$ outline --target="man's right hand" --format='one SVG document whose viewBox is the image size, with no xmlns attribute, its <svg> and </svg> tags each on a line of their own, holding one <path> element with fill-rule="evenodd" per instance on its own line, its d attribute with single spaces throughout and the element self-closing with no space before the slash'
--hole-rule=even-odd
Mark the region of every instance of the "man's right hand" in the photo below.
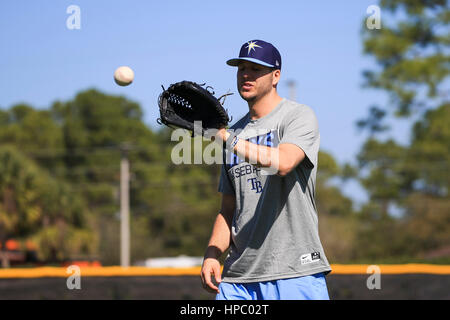
<svg viewBox="0 0 450 320">
<path fill-rule="evenodd" d="M 213 258 L 206 258 L 203 262 L 201 272 L 201 276 L 202 284 L 204 289 L 211 293 L 219 293 L 219 289 L 212 281 L 212 275 L 213 275 L 218 285 L 221 281 L 221 270 L 220 263 L 217 259 Z"/>
<path fill-rule="evenodd" d="M 212 234 L 205 253 L 201 271 L 201 280 L 204 289 L 212 293 L 219 293 L 219 289 L 211 280 L 212 274 L 217 284 L 220 284 L 221 280 L 221 268 L 219 260 L 218 260 L 230 246 L 231 234 L 231 226 L 234 213 L 236 206 L 236 199 L 234 194 L 223 194 L 221 210 L 218 214 L 214 223 Z"/>
</svg>

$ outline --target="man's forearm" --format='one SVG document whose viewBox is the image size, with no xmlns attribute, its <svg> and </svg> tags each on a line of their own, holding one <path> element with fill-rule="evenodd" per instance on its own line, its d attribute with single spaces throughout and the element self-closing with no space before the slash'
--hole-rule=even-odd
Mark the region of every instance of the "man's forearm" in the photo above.
<svg viewBox="0 0 450 320">
<path fill-rule="evenodd" d="M 269 168 L 278 169 L 279 165 L 278 160 L 279 158 L 278 149 L 262 145 L 258 145 L 249 141 L 240 139 L 235 146 L 234 150 L 239 156 L 244 158 L 248 163 L 253 164 L 259 167 L 265 168 Z"/>
<path fill-rule="evenodd" d="M 278 172 L 279 166 L 279 152 L 278 148 L 270 147 L 262 145 L 259 145 L 243 139 L 239 139 L 233 148 L 233 151 L 246 161 L 259 167 L 276 169 Z M 234 138 L 229 132 L 224 131 L 221 138 L 229 144 L 231 143 Z"/>
<path fill-rule="evenodd" d="M 216 138 L 225 143 L 228 149 L 232 148 L 234 153 L 235 153 L 242 159 L 257 167 L 265 168 L 265 170 L 273 174 L 277 174 L 281 176 L 285 176 L 295 168 L 299 163 L 305 159 L 306 155 L 302 148 L 292 143 L 287 143 L 281 144 L 276 147 L 272 147 L 256 144 L 243 139 L 237 139 L 224 129 L 220 129 L 216 134 Z"/>
<path fill-rule="evenodd" d="M 222 213 L 219 213 L 216 218 L 213 228 L 212 234 L 204 257 L 207 258 L 211 258 L 218 259 L 228 248 L 230 244 L 230 240 L 231 232 L 229 224 Z"/>
</svg>

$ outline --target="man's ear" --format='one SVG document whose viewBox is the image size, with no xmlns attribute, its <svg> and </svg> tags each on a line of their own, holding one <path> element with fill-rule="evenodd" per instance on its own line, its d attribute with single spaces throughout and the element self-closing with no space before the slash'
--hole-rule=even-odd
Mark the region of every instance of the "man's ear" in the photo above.
<svg viewBox="0 0 450 320">
<path fill-rule="evenodd" d="M 277 69 L 272 72 L 273 79 L 272 77 L 273 81 L 272 79 L 273 83 L 273 86 L 276 86 L 278 83 L 280 79 L 281 75 L 281 71 L 278 69 Z"/>
</svg>

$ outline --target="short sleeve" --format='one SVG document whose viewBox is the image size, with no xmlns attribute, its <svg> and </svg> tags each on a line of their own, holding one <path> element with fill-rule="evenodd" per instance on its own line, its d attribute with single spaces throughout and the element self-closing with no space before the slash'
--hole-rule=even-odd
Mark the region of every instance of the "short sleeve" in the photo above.
<svg viewBox="0 0 450 320">
<path fill-rule="evenodd" d="M 220 192 L 224 194 L 230 194 L 234 195 L 235 193 L 234 188 L 232 185 L 224 164 L 223 164 L 221 168 L 221 172 L 218 190 L 218 192 Z"/>
<path fill-rule="evenodd" d="M 294 144 L 299 147 L 304 151 L 307 158 L 301 162 L 307 167 L 311 169 L 317 166 L 318 153 L 320 142 L 320 136 L 317 118 L 313 110 L 308 106 L 304 105 L 300 105 L 297 109 L 287 115 L 284 119 L 280 127 L 281 135 L 281 139 L 279 144 L 286 143 Z"/>
</svg>

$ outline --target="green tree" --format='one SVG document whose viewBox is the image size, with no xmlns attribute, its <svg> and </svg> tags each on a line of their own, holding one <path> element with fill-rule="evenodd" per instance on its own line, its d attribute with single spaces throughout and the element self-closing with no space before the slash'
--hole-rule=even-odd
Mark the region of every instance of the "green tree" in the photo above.
<svg viewBox="0 0 450 320">
<path fill-rule="evenodd" d="M 366 70 L 364 74 L 366 87 L 384 90 L 388 93 L 391 99 L 390 104 L 393 108 L 397 116 L 409 116 L 413 112 L 435 107 L 441 104 L 443 100 L 448 99 L 448 92 L 444 88 L 450 69 L 448 50 L 450 42 L 450 35 L 448 27 L 450 20 L 450 13 L 446 0 L 417 1 L 405 0 L 381 0 L 380 5 L 384 12 L 382 24 L 382 28 L 378 30 L 363 29 L 363 37 L 364 53 L 374 57 L 379 67 L 377 70 Z"/>
<path fill-rule="evenodd" d="M 324 151 L 320 151 L 319 154 L 318 168 L 316 182 L 316 203 L 319 220 L 319 233 L 328 259 L 334 263 L 351 261 L 354 257 L 354 245 L 356 241 L 357 229 L 357 217 L 352 200 L 343 194 L 341 188 L 350 169 L 346 166 L 340 166 L 333 157 L 332 155 Z"/>
<path fill-rule="evenodd" d="M 449 23 L 450 13 L 446 0 L 419 1 L 401 0 L 381 0 L 380 5 L 383 11 L 382 29 L 368 30 L 364 28 L 363 35 L 364 53 L 373 57 L 377 64 L 377 68 L 364 71 L 365 87 L 386 91 L 390 98 L 389 107 L 371 106 L 368 118 L 357 121 L 357 127 L 369 130 L 370 136 L 358 154 L 358 180 L 368 193 L 370 200 L 360 210 L 357 249 L 359 259 L 403 259 L 424 257 L 426 252 L 447 245 L 449 239 L 442 230 L 449 228 L 448 192 L 449 150 L 450 140 L 448 132 L 449 112 L 448 92 L 445 88 L 450 70 L 448 47 L 450 43 Z M 382 142 L 376 139 L 377 134 L 390 130 L 383 122 L 387 117 L 391 110 L 395 117 L 409 118 L 413 115 L 421 115 L 421 119 L 414 124 L 411 131 L 411 141 L 407 146 L 401 146 L 392 138 Z"/>
<path fill-rule="evenodd" d="M 82 205 L 76 205 L 80 200 L 73 196 L 70 189 L 64 184 L 52 178 L 42 169 L 13 147 L 0 147 L 0 239 L 3 249 L 6 239 L 11 238 L 33 238 L 38 246 L 38 253 L 42 259 L 54 261 L 69 257 L 72 253 L 88 253 L 95 251 L 95 240 L 91 231 L 85 227 L 85 212 Z M 75 233 L 83 234 L 85 237 L 74 242 L 74 237 L 66 237 L 66 228 Z M 50 233 L 52 229 L 57 231 L 64 236 L 58 238 L 55 234 Z M 4 254 L 3 255 L 3 267 L 9 266 Z M 46 233 L 47 243 L 43 240 Z M 66 247 L 69 242 L 71 247 Z"/>
<path fill-rule="evenodd" d="M 15 149 L 2 147 L 0 150 L 0 195 L 1 199 L 0 206 L 0 241 L 2 249 L 5 248 L 5 244 L 7 239 L 13 236 L 27 235 L 36 227 L 41 217 L 42 209 L 38 203 L 39 177 L 38 169 L 19 153 Z M 2 267 L 8 267 L 9 265 L 6 254 L 2 254 Z"/>
<path fill-rule="evenodd" d="M 13 145 L 35 159 L 40 165 L 52 171 L 61 170 L 63 164 L 58 156 L 63 150 L 63 139 L 62 130 L 54 120 L 51 114 L 48 110 L 36 110 L 28 105 L 20 104 L 11 107 L 9 110 L 2 111 L 0 133 L 0 143 L 3 145 Z"/>
<path fill-rule="evenodd" d="M 419 256 L 426 256 L 428 251 L 443 248 L 450 244 L 450 236 L 448 232 L 450 225 L 450 198 L 448 189 L 450 184 L 450 149 L 450 130 L 448 124 L 450 120 L 450 103 L 433 110 L 429 110 L 423 119 L 415 123 L 413 127 L 411 147 L 407 154 L 406 166 L 409 171 L 415 173 L 415 178 L 410 185 L 410 192 L 405 199 L 405 211 L 404 226 L 407 231 L 410 245 L 414 247 Z"/>
</svg>

